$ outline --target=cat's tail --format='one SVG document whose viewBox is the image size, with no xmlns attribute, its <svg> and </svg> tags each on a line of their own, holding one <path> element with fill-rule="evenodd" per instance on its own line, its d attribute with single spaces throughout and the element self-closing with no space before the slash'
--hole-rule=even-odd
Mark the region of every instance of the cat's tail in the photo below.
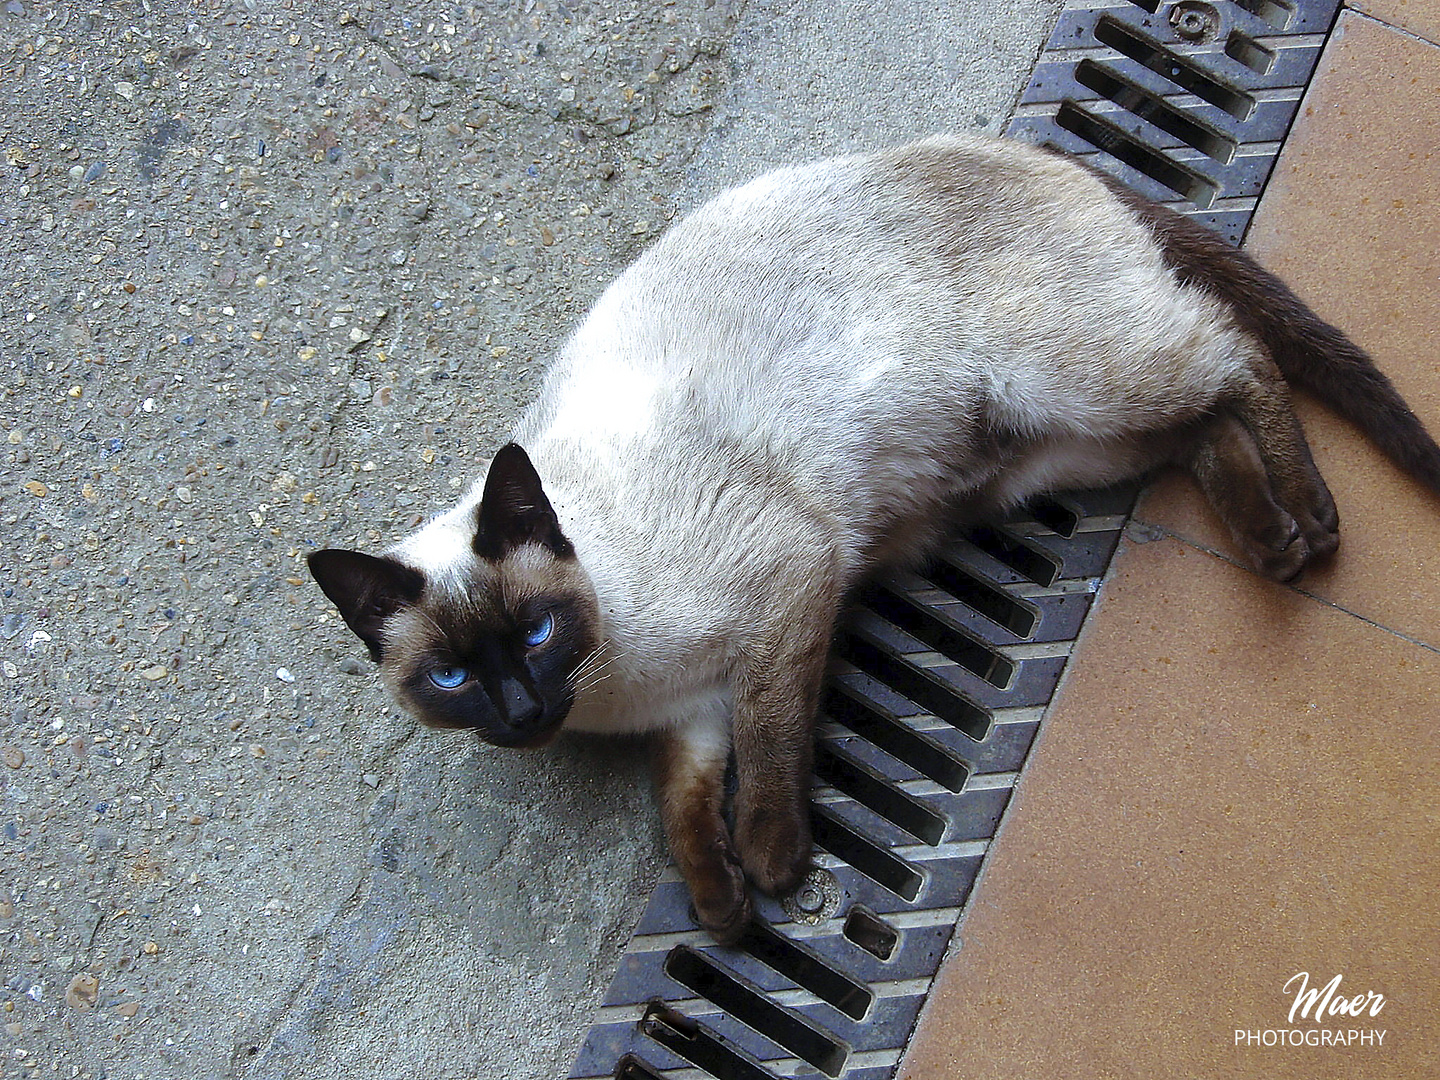
<svg viewBox="0 0 1440 1080">
<path fill-rule="evenodd" d="M 1195 284 L 1228 303 L 1241 327 L 1264 344 L 1288 381 L 1308 391 L 1358 426 L 1385 454 L 1435 492 L 1440 495 L 1440 448 L 1388 379 L 1365 351 L 1313 312 L 1280 279 L 1207 228 L 1185 216 L 1137 195 L 1106 174 L 1090 169 L 1150 229 L 1162 249 L 1164 260 L 1183 282 Z"/>
</svg>

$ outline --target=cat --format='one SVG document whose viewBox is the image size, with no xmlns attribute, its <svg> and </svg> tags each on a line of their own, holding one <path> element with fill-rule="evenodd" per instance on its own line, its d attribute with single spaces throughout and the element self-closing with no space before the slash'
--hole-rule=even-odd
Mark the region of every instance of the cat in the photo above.
<svg viewBox="0 0 1440 1080">
<path fill-rule="evenodd" d="M 496 746 L 543 746 L 560 729 L 651 733 L 662 824 L 702 925 L 719 943 L 735 943 L 752 917 L 747 881 L 773 895 L 795 887 L 812 854 L 807 807 L 815 714 L 834 624 L 849 589 L 876 569 L 917 563 L 959 522 L 1013 508 L 1040 491 L 1110 484 L 1168 464 L 1189 470 L 1258 572 L 1286 581 L 1337 548 L 1337 512 L 1290 407 L 1286 378 L 1339 409 L 1431 490 L 1440 492 L 1440 449 L 1365 353 L 1312 313 L 1276 278 L 1201 226 L 1135 195 L 1105 175 L 1041 147 L 981 137 L 942 136 L 897 148 L 778 170 L 719 196 L 673 226 L 606 290 L 554 359 L 539 398 L 461 502 L 379 556 L 323 549 L 308 557 L 313 576 L 379 664 L 396 698 L 427 725 L 474 730 Z M 726 766 L 734 753 L 733 834 L 724 817 Z"/>
</svg>

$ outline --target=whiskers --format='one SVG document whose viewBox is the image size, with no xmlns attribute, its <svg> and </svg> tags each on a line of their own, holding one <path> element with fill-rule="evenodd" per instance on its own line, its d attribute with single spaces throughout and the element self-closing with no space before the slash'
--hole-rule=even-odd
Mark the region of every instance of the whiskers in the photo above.
<svg viewBox="0 0 1440 1080">
<path fill-rule="evenodd" d="M 571 674 L 570 681 L 574 689 L 574 694 L 578 697 L 607 679 L 615 672 L 610 666 L 622 655 L 616 646 L 607 638 L 579 662 Z"/>
</svg>

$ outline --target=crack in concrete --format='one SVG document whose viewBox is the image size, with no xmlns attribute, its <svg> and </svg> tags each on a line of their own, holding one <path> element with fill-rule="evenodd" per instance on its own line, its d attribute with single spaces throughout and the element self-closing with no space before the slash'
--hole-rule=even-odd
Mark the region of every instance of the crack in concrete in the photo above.
<svg viewBox="0 0 1440 1080">
<path fill-rule="evenodd" d="M 358 874 L 354 886 L 350 892 L 308 937 L 320 944 L 320 951 L 298 970 L 290 975 L 280 1001 L 270 1009 L 264 1021 L 252 1037 L 239 1041 L 232 1054 L 232 1067 L 243 1068 L 251 1066 L 268 1067 L 277 1051 L 275 1044 L 297 1011 L 301 997 L 313 992 L 320 982 L 327 954 L 331 952 L 329 937 L 333 928 L 347 923 L 364 905 L 371 891 L 365 887 L 374 881 L 374 867 L 367 867 Z"/>
<path fill-rule="evenodd" d="M 583 124 L 597 129 L 600 135 L 619 140 L 657 124 L 661 112 L 674 119 L 681 119 L 714 109 L 714 101 L 708 101 L 693 110 L 678 112 L 652 102 L 648 119 L 639 112 L 609 119 L 602 118 L 598 107 L 593 115 L 583 111 L 580 106 L 526 101 L 514 95 L 499 94 L 485 86 L 477 79 L 453 75 L 430 63 L 414 69 L 402 61 L 382 38 L 363 26 L 359 35 L 385 57 L 393 68 L 405 77 L 451 86 L 473 99 L 517 115 L 546 119 L 556 123 Z M 675 77 L 686 73 L 702 58 L 721 58 L 729 51 L 727 42 L 702 42 L 695 43 L 695 49 L 684 62 L 673 69 L 654 70 L 660 77 L 654 87 L 668 87 Z M 429 105 L 437 112 L 456 103 L 447 101 Z M 631 122 L 622 130 L 615 130 L 612 125 L 628 117 Z M 359 26 L 358 20 L 341 21 L 341 27 Z M 735 15 L 737 20 L 744 8 L 743 4 L 737 7 Z"/>
<path fill-rule="evenodd" d="M 419 723 L 405 716 L 405 728 L 399 733 L 391 736 L 374 749 L 368 752 L 362 760 L 364 768 L 368 769 L 376 767 L 381 763 L 393 758 L 411 742 L 420 731 Z"/>
</svg>

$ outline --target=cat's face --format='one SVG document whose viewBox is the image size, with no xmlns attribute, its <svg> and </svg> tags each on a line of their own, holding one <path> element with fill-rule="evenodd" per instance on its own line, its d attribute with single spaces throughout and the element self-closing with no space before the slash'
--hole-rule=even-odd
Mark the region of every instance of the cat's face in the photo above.
<svg viewBox="0 0 1440 1080">
<path fill-rule="evenodd" d="M 487 741 L 499 746 L 536 746 L 550 741 L 573 705 L 577 678 L 599 644 L 599 616 L 594 591 L 559 523 L 526 454 L 513 443 L 499 451 L 490 469 L 468 543 L 450 544 L 441 564 L 419 569 L 400 556 L 376 557 L 344 550 L 318 550 L 309 557 L 310 571 L 376 659 L 398 699 L 421 721 L 434 727 L 474 729 Z"/>
</svg>

